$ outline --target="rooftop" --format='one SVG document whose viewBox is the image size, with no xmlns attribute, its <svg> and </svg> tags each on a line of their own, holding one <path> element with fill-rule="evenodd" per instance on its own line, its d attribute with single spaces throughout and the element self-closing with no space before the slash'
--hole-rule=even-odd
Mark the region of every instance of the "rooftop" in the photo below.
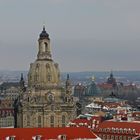
<svg viewBox="0 0 140 140">
<path fill-rule="evenodd" d="M 24 139 L 28 140 L 31 139 L 36 136 L 41 136 L 41 140 L 48 139 L 57 139 L 59 136 L 64 135 L 68 138 L 66 139 L 72 139 L 83 138 L 97 140 L 97 139 L 100 140 L 94 133 L 87 128 L 77 128 L 68 127 L 64 128 L 1 128 L 0 131 L 0 139 L 4 139 L 9 136 L 13 136 L 17 139 Z"/>
</svg>

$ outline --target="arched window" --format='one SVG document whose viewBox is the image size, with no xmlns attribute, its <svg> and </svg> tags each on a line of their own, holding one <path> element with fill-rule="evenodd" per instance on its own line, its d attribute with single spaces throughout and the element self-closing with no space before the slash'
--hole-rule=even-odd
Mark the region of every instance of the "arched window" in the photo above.
<svg viewBox="0 0 140 140">
<path fill-rule="evenodd" d="M 49 73 L 47 79 L 50 83 L 51 79 L 51 75 Z"/>
<path fill-rule="evenodd" d="M 35 81 L 38 81 L 39 79 L 39 70 L 40 64 L 38 64 L 36 65 L 35 74 Z"/>
<path fill-rule="evenodd" d="M 27 118 L 27 126 L 30 126 L 30 115 L 28 113 Z"/>
<path fill-rule="evenodd" d="M 65 115 L 62 115 L 62 127 L 65 127 L 66 120 Z"/>
<path fill-rule="evenodd" d="M 39 76 L 37 71 L 36 70 L 34 77 L 35 82 L 39 80 Z"/>
<path fill-rule="evenodd" d="M 54 116 L 52 114 L 50 117 L 50 126 L 53 127 L 54 127 Z"/>
<path fill-rule="evenodd" d="M 45 52 L 49 51 L 48 50 L 48 46 L 47 42 L 43 43 L 45 44 Z"/>
<path fill-rule="evenodd" d="M 38 116 L 38 127 L 41 127 L 41 116 Z"/>
</svg>

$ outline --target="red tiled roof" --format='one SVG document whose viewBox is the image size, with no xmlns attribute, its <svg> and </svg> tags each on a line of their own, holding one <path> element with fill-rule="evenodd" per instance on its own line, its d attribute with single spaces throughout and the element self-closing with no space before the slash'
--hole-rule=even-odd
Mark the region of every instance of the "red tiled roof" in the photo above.
<svg viewBox="0 0 140 140">
<path fill-rule="evenodd" d="M 88 126 L 91 125 L 91 120 L 83 119 L 76 119 L 71 122 L 74 123 L 78 124 L 83 123 L 83 124 L 87 123 Z"/>
<path fill-rule="evenodd" d="M 10 136 L 16 136 L 16 140 L 20 140 L 23 139 L 28 140 L 32 139 L 33 136 L 41 135 L 42 136 L 42 140 L 47 139 L 57 139 L 59 135 L 65 135 L 67 136 L 67 140 L 68 139 L 85 138 L 96 139 L 97 137 L 94 133 L 89 130 L 91 129 L 85 128 L 76 128 L 68 127 L 64 128 L 65 127 L 61 128 L 0 128 L 0 139 L 5 139 L 5 137 Z"/>
<path fill-rule="evenodd" d="M 140 112 L 133 112 L 132 115 L 133 117 L 140 116 Z"/>
<path fill-rule="evenodd" d="M 120 104 L 122 103 L 114 103 L 110 102 L 112 103 L 108 102 L 104 102 L 106 103 L 103 103 L 103 107 L 104 106 L 111 108 L 116 108 L 123 105 Z"/>
<path fill-rule="evenodd" d="M 100 124 L 99 125 L 97 129 L 95 130 L 97 131 L 101 128 L 120 128 L 125 129 L 123 128 L 130 129 L 128 128 L 132 129 L 135 129 L 137 133 L 140 133 L 140 122 L 130 122 L 126 121 L 128 122 L 123 121 L 125 122 L 111 121 L 105 121 Z"/>
<path fill-rule="evenodd" d="M 104 83 L 100 83 L 102 84 L 98 84 L 99 87 L 103 89 L 107 89 L 105 90 L 109 89 L 112 89 L 112 84 Z"/>
</svg>

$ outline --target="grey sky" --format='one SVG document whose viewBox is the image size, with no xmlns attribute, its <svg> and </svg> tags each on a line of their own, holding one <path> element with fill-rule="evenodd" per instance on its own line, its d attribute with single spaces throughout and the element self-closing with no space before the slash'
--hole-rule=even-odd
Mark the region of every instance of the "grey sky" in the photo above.
<svg viewBox="0 0 140 140">
<path fill-rule="evenodd" d="M 50 35 L 51 39 L 54 60 L 59 63 L 61 71 L 67 71 L 110 70 L 140 70 L 140 66 L 138 61 L 140 60 L 140 0 L 0 0 L 0 69 L 21 70 L 29 70 L 29 64 L 34 61 L 36 57 L 37 47 L 37 41 L 39 33 L 41 32 L 44 21 L 46 25 L 46 29 Z"/>
</svg>

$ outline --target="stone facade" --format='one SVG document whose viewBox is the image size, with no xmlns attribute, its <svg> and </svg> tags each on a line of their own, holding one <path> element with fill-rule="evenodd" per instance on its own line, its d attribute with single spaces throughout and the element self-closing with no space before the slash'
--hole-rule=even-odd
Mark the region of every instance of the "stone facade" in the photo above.
<svg viewBox="0 0 140 140">
<path fill-rule="evenodd" d="M 43 30 L 39 37 L 38 43 L 39 45 L 39 50 L 38 52 L 36 61 L 30 65 L 30 69 L 28 75 L 28 86 L 25 92 L 24 81 L 20 81 L 21 87 L 20 95 L 19 97 L 15 102 L 15 127 L 62 127 L 66 126 L 68 122 L 74 118 L 75 118 L 75 104 L 73 100 L 73 98 L 71 94 L 71 86 L 69 78 L 69 75 L 67 76 L 66 85 L 64 88 L 60 83 L 60 73 L 58 64 L 53 61 L 51 53 L 51 50 L 49 34 L 46 31 L 44 26 Z"/>
</svg>

